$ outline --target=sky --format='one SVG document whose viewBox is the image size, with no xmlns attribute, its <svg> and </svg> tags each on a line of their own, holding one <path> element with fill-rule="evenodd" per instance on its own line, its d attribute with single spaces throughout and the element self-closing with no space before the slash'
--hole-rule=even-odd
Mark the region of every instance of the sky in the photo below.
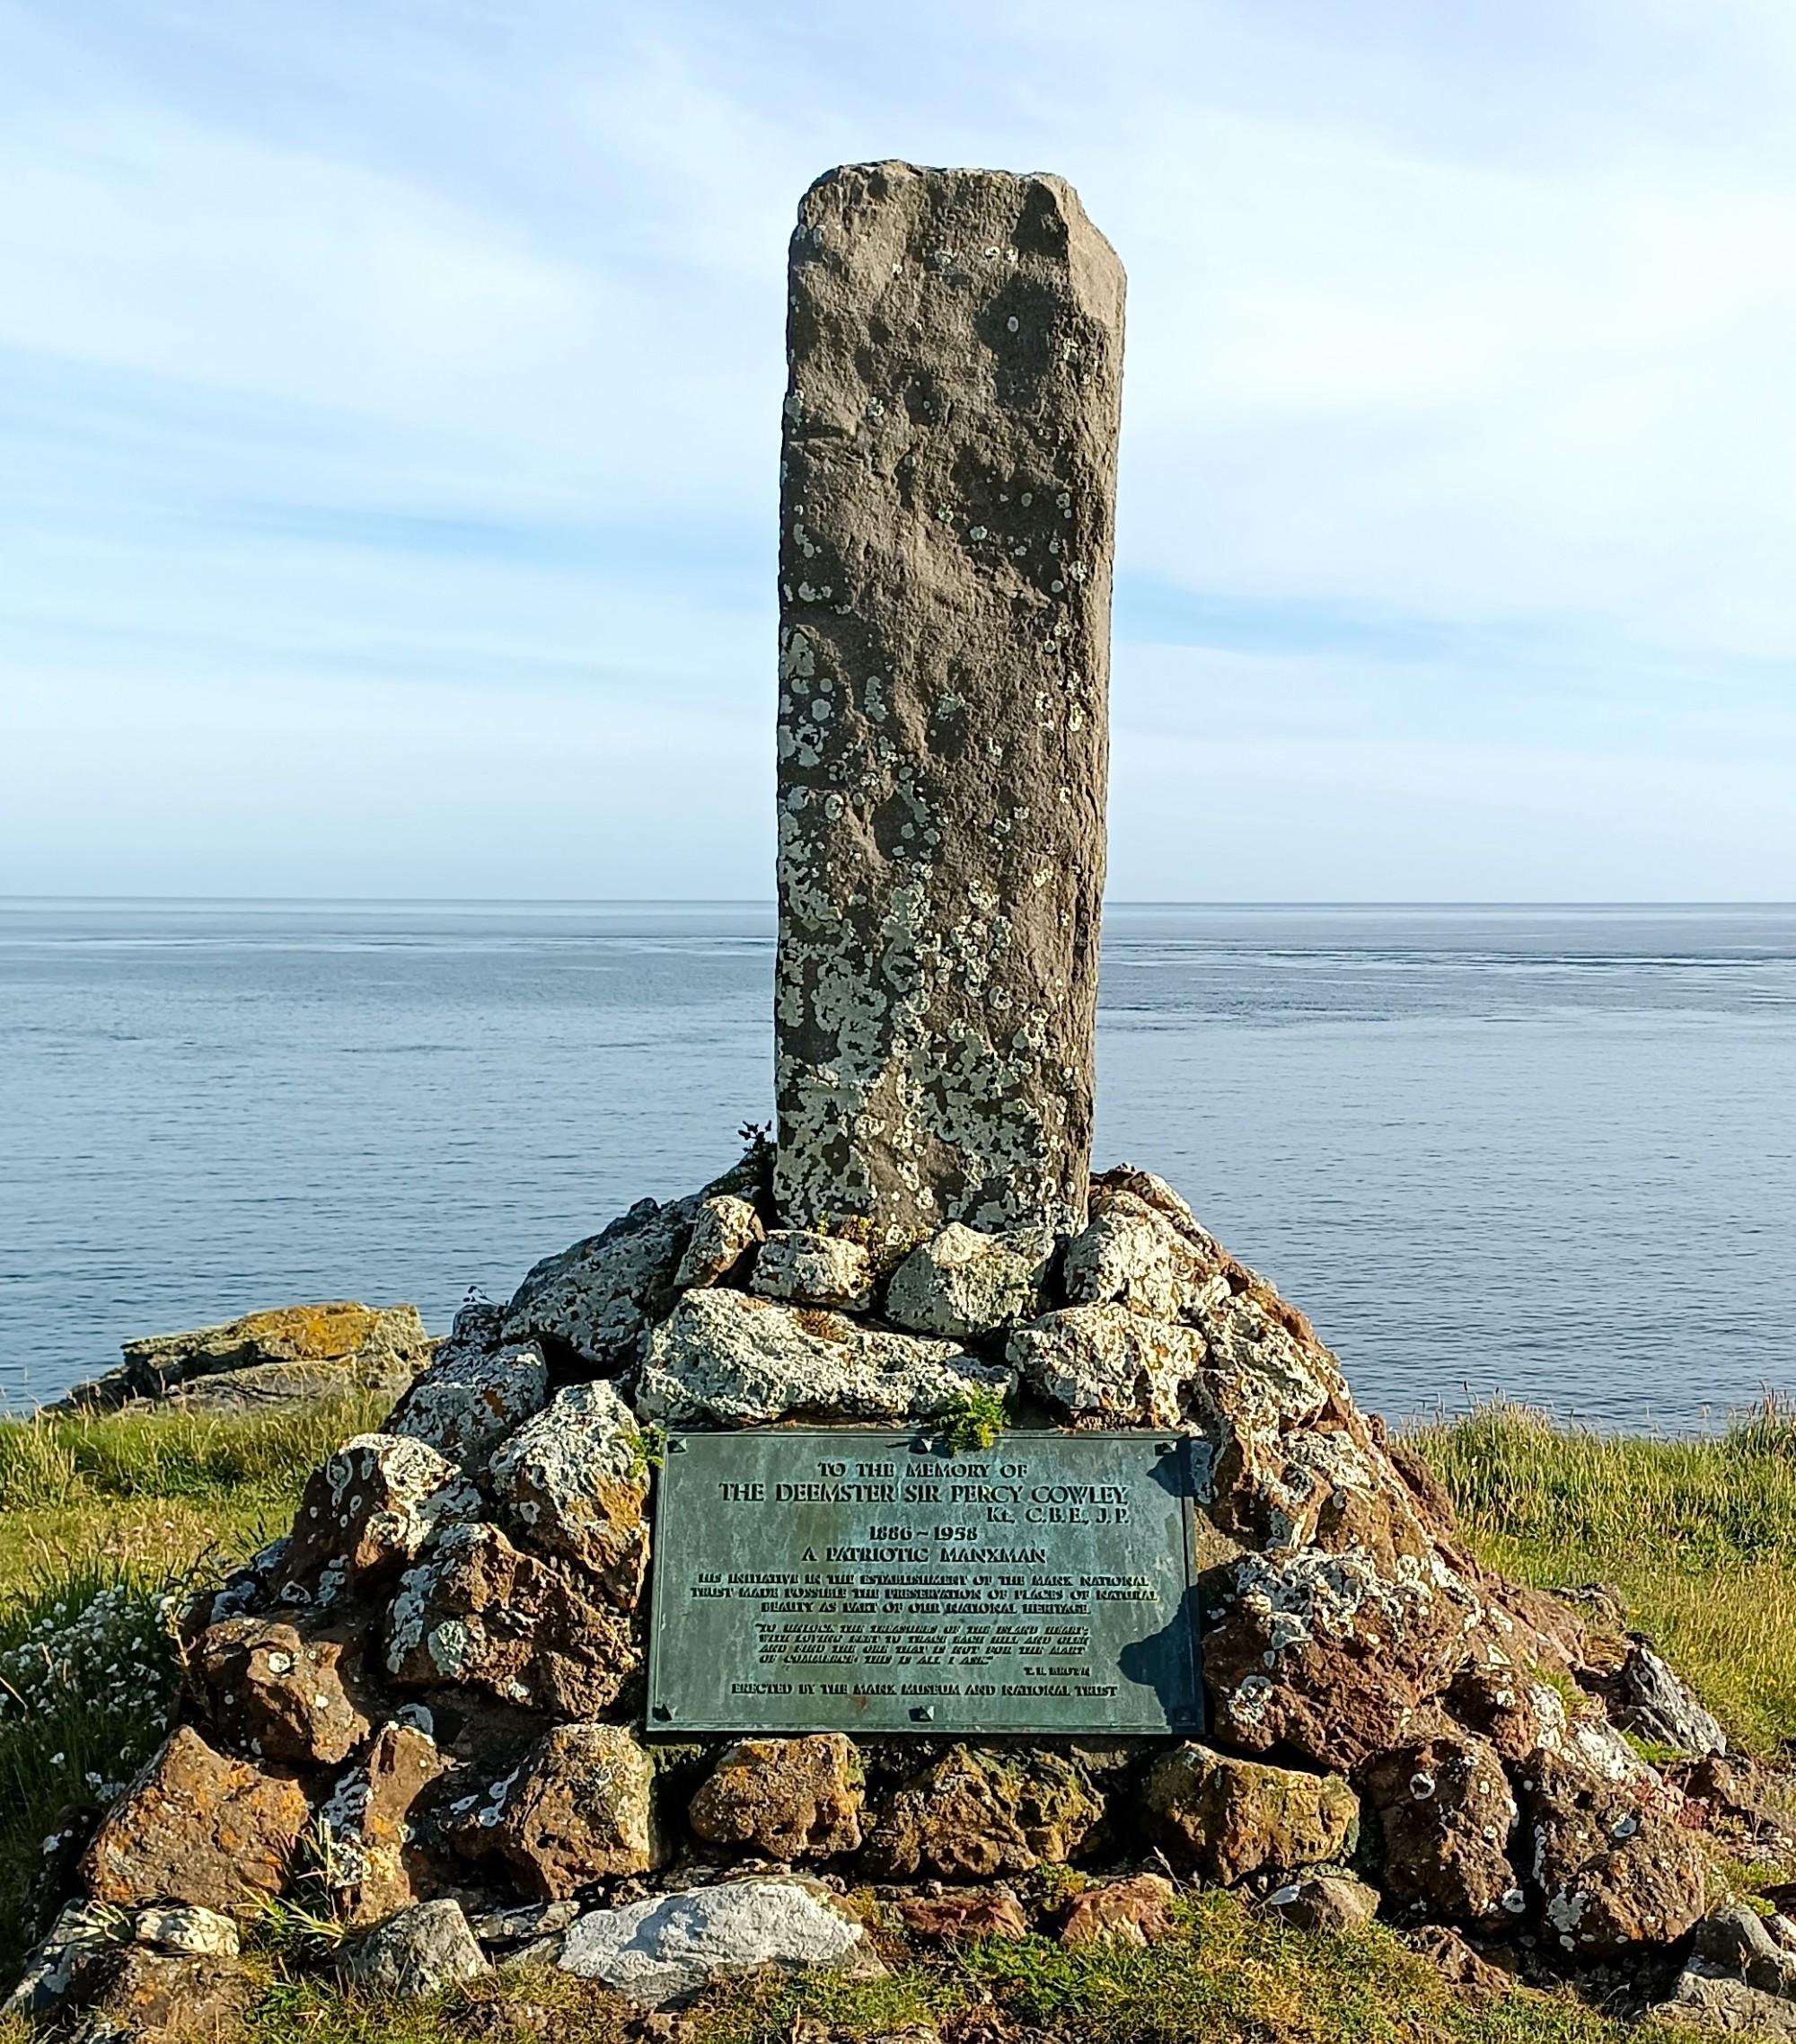
<svg viewBox="0 0 1796 2044">
<path fill-rule="evenodd" d="M 0 894 L 765 898 L 770 894 L 776 507 L 786 242 L 800 192 L 832 163 L 883 157 L 1058 172 L 1072 180 L 1131 276 L 1113 677 L 1112 897 L 1167 900 L 1780 900 L 1796 897 L 1796 16 L 1786 0 L 915 0 L 890 8 L 810 0 L 0 0 Z"/>
</svg>

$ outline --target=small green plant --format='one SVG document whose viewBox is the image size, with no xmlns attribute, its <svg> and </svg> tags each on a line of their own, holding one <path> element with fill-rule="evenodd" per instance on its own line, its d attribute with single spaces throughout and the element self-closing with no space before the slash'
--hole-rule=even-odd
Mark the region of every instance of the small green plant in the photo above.
<svg viewBox="0 0 1796 2044">
<path fill-rule="evenodd" d="M 944 1407 L 938 1417 L 951 1446 L 956 1453 L 988 1449 L 996 1443 L 1009 1422 L 1004 1397 L 995 1390 L 978 1387 L 959 1394 Z"/>
<path fill-rule="evenodd" d="M 350 1928 L 335 1912 L 312 1907 L 298 1899 L 251 1892 L 246 1894 L 242 1907 L 257 1948 L 276 1955 L 314 1956 L 337 1951 L 350 1934 Z"/>
</svg>

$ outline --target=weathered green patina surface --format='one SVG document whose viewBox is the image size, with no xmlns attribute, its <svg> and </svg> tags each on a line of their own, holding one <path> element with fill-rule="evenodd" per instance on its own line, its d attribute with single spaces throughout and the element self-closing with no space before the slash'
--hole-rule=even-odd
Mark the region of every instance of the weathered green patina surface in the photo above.
<svg viewBox="0 0 1796 2044">
<path fill-rule="evenodd" d="M 661 1473 L 655 1534 L 649 1727 L 660 1731 L 1154 1733 L 1202 1729 L 1188 1442 L 1173 1435 L 1008 1432 L 991 1449 L 957 1453 L 927 1431 L 780 1430 L 672 1435 Z"/>
</svg>

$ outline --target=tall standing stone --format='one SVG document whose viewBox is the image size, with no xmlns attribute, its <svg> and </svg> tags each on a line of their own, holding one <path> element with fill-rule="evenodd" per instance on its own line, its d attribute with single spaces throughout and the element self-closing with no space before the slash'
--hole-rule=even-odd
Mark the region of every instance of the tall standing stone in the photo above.
<svg viewBox="0 0 1796 2044">
<path fill-rule="evenodd" d="M 955 1220 L 990 1229 L 1033 1220 L 1077 1226 L 1085 1208 L 1094 1090 L 1094 1030 L 1105 845 L 1109 612 L 1125 280 L 1117 258 L 1061 179 L 882 163 L 833 170 L 806 192 L 791 246 L 781 516 L 776 1200 L 794 1225 L 867 1216 L 888 1241 Z"/>
</svg>

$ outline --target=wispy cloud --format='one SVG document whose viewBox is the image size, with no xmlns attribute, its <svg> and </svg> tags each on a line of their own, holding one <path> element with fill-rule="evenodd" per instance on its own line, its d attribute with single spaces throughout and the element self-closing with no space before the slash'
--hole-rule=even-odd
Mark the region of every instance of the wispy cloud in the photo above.
<svg viewBox="0 0 1796 2044">
<path fill-rule="evenodd" d="M 771 576 L 784 242 L 797 191 L 832 161 L 885 154 L 1063 170 L 1125 256 L 1131 283 L 1115 701 L 1114 886 L 1130 894 L 1796 894 L 1796 22 L 1768 0 L 1515 0 L 1500 9 L 1318 0 L 1003 0 L 976 12 L 922 0 L 893 20 L 830 0 L 726 7 L 720 0 L 321 0 L 0 2 L 0 888 L 765 893 Z M 313 790 L 256 827 L 248 794 L 286 762 Z"/>
</svg>

